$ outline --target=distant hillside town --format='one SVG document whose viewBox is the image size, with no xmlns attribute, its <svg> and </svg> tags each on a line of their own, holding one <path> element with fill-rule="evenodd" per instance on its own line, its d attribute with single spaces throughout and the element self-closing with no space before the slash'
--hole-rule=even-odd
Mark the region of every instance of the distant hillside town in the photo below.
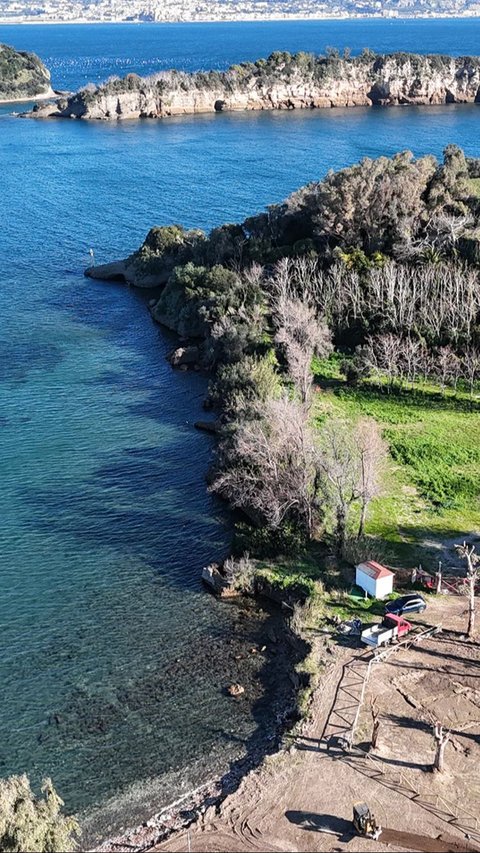
<svg viewBox="0 0 480 853">
<path fill-rule="evenodd" d="M 29 2 L 25 0 L 0 0 L 0 23 L 117 22 L 158 22 L 251 20 L 262 19 L 307 19 L 369 17 L 457 17 L 480 16 L 480 0 L 325 0 L 232 0 L 50 0 Z"/>
</svg>

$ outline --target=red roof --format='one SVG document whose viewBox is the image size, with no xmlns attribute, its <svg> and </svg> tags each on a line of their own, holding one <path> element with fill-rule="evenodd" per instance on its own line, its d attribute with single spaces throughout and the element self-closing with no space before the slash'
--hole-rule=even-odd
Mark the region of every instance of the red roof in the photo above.
<svg viewBox="0 0 480 853">
<path fill-rule="evenodd" d="M 379 579 L 379 578 L 392 576 L 395 574 L 385 567 L 378 563 L 372 560 L 359 564 L 357 568 L 361 569 L 364 573 L 371 577 L 375 579 Z"/>
</svg>

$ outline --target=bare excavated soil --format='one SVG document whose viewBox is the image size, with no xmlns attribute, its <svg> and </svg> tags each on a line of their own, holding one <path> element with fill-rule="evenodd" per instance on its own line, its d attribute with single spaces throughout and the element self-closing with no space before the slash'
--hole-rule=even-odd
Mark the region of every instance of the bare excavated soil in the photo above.
<svg viewBox="0 0 480 853">
<path fill-rule="evenodd" d="M 326 750 L 325 736 L 340 731 L 344 719 L 346 728 L 355 716 L 368 657 L 362 649 L 339 648 L 314 698 L 312 722 L 301 737 L 294 739 L 290 749 L 266 760 L 260 769 L 247 776 L 236 791 L 217 808 L 212 806 L 188 829 L 173 835 L 154 849 L 160 851 L 294 851 L 423 851 L 437 853 L 480 849 L 480 642 L 467 642 L 462 635 L 466 625 L 466 600 L 461 597 L 431 599 L 427 612 L 415 620 L 420 624 L 444 626 L 441 633 L 407 649 L 399 647 L 386 661 L 371 666 L 351 751 Z M 383 829 L 378 841 L 359 838 L 352 833 L 352 803 L 359 800 L 367 802 Z M 432 773 L 434 750 L 432 724 L 436 720 L 452 731 L 445 753 L 445 773 Z M 376 696 L 381 716 L 377 750 L 369 751 L 372 726 L 370 700 Z"/>
</svg>

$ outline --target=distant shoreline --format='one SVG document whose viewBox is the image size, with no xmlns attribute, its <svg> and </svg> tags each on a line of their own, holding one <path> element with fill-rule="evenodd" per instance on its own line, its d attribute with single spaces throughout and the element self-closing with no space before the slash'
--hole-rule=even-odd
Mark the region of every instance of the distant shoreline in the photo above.
<svg viewBox="0 0 480 853">
<path fill-rule="evenodd" d="M 359 15 L 324 15 L 313 13 L 307 16 L 294 14 L 281 16 L 276 15 L 246 16 L 223 18 L 179 19 L 148 21 L 117 19 L 108 20 L 100 19 L 48 20 L 21 19 L 13 20 L 0 18 L 0 26 L 21 26 L 40 25 L 44 26 L 73 25 L 112 25 L 116 24 L 133 25 L 157 25 L 180 24 L 247 23 L 279 22 L 302 21 L 306 22 L 317 21 L 365 21 L 374 20 L 386 22 L 409 22 L 419 20 L 480 20 L 480 12 L 462 15 L 445 13 L 441 14 L 421 14 L 404 17 L 385 16 L 381 14 Z"/>
</svg>

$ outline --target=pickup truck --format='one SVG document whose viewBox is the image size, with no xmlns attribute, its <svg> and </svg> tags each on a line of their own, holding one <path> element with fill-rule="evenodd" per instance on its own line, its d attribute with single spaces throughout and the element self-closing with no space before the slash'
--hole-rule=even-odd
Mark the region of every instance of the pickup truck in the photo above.
<svg viewBox="0 0 480 853">
<path fill-rule="evenodd" d="M 388 644 L 400 638 L 406 634 L 412 629 L 412 625 L 404 617 L 391 614 L 386 614 L 382 623 L 371 626 L 362 631 L 361 636 L 361 641 L 367 645 L 377 647 Z"/>
</svg>

